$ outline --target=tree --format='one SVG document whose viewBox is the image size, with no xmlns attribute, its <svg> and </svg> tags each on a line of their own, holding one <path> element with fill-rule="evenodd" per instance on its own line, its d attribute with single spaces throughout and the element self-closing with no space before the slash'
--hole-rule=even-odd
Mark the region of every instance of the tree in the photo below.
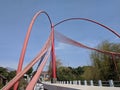
<svg viewBox="0 0 120 90">
<path fill-rule="evenodd" d="M 57 79 L 61 81 L 75 80 L 76 78 L 74 74 L 72 73 L 72 69 L 68 67 L 67 67 L 62 66 L 58 68 L 57 73 Z"/>
<path fill-rule="evenodd" d="M 6 68 L 0 67 L 0 75 L 4 76 L 5 79 L 6 80 L 0 83 L 0 88 L 1 88 L 5 85 L 7 81 L 9 81 L 16 75 L 16 71 L 9 71 L 8 73 L 8 70 Z"/>
<path fill-rule="evenodd" d="M 7 72 L 7 69 L 2 67 L 0 67 L 0 74 L 7 78 L 7 77 L 9 74 L 9 72 Z"/>
<path fill-rule="evenodd" d="M 52 74 L 52 62 L 50 61 L 48 68 L 48 73 L 50 77 L 51 80 Z M 62 66 L 62 63 L 60 59 L 56 59 L 56 68 L 58 71 L 58 68 Z"/>
<path fill-rule="evenodd" d="M 113 59 L 112 55 L 108 55 L 95 51 L 94 50 L 91 54 L 91 57 L 93 69 L 95 73 L 90 72 L 94 75 L 91 76 L 93 76 L 95 80 L 101 79 L 102 80 L 110 80 L 108 79 L 118 80 L 120 71 L 120 57 L 116 56 L 115 57 L 114 62 Z M 120 52 L 120 44 L 115 43 L 111 43 L 107 41 L 103 41 L 97 48 L 101 50 L 116 52 Z M 117 68 L 116 70 L 116 66 L 117 64 Z"/>
<path fill-rule="evenodd" d="M 13 78 L 15 77 L 16 73 L 16 71 L 11 71 L 10 73 L 9 71 L 8 80 L 9 81 Z"/>
<path fill-rule="evenodd" d="M 32 67 L 25 73 L 29 76 L 31 76 L 31 75 L 33 71 L 33 67 Z"/>
<path fill-rule="evenodd" d="M 79 66 L 80 67 L 75 68 L 62 66 L 61 60 L 59 59 L 57 59 L 56 62 L 57 76 L 57 80 L 78 80 L 82 79 L 81 75 L 82 75 L 84 71 L 83 72 L 83 68 Z M 51 60 L 49 65 L 48 72 L 50 77 L 51 75 L 50 80 L 52 76 L 52 67 Z"/>
<path fill-rule="evenodd" d="M 84 72 L 83 73 L 81 76 L 83 80 L 94 80 L 95 77 L 92 76 L 97 72 L 94 72 L 94 70 L 93 66 L 84 66 L 82 67 Z"/>
<path fill-rule="evenodd" d="M 83 67 L 80 67 L 80 66 L 76 68 L 70 67 L 69 67 L 62 66 L 58 68 L 57 71 L 57 79 L 60 80 L 66 81 L 66 80 L 70 81 L 71 80 L 81 80 L 82 79 L 82 75 L 84 71 L 83 72 Z"/>
</svg>

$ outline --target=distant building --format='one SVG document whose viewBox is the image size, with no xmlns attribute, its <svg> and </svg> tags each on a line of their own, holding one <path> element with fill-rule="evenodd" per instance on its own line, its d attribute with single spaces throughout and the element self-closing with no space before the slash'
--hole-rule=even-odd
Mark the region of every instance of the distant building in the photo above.
<svg viewBox="0 0 120 90">
<path fill-rule="evenodd" d="M 48 81 L 49 79 L 49 75 L 47 71 L 42 71 L 41 76 L 40 74 L 40 79 L 43 81 Z"/>
</svg>

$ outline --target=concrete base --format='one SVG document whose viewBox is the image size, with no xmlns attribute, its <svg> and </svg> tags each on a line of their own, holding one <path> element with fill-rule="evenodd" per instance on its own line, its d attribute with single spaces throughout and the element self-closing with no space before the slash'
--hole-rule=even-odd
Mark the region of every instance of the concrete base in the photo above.
<svg viewBox="0 0 120 90">
<path fill-rule="evenodd" d="M 52 78 L 51 81 L 51 83 L 56 83 L 57 82 L 57 78 Z"/>
</svg>

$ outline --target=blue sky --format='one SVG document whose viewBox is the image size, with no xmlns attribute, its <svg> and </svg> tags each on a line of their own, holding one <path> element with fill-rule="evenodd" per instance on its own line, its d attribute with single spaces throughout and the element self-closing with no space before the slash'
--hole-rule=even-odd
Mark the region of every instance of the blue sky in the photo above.
<svg viewBox="0 0 120 90">
<path fill-rule="evenodd" d="M 0 65 L 7 67 L 17 68 L 18 62 L 20 55 L 25 36 L 30 22 L 35 13 L 39 11 L 39 10 L 43 10 L 47 12 L 51 18 L 54 24 L 66 18 L 75 17 L 89 18 L 90 19 L 95 20 L 110 27 L 116 31 L 116 32 L 120 33 L 120 0 L 0 0 Z M 84 44 L 92 47 L 96 47 L 98 44 L 104 40 L 108 40 L 112 42 L 119 42 L 120 40 L 114 35 L 110 32 L 106 30 L 103 28 L 91 23 L 84 21 L 70 21 L 55 27 L 55 29 L 67 36 Z M 24 66 L 30 62 L 40 50 L 41 48 L 44 44 L 48 37 L 50 30 L 50 26 L 47 17 L 44 15 L 40 15 L 37 19 L 33 27 L 26 54 L 24 64 Z M 61 62 L 65 65 L 76 67 L 80 65 L 88 65 L 90 64 L 90 60 L 89 56 L 91 52 L 90 50 L 83 49 L 60 43 L 61 42 L 56 42 L 56 54 L 57 58 L 61 59 Z"/>
</svg>

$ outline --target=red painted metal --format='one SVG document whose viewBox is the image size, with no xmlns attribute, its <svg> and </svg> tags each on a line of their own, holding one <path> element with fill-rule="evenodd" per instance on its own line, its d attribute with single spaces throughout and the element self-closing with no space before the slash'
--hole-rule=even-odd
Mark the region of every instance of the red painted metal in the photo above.
<svg viewBox="0 0 120 90">
<path fill-rule="evenodd" d="M 4 90 L 9 90 L 21 77 L 34 65 L 41 57 L 46 51 L 44 51 L 43 53 L 42 51 L 40 58 L 35 58 L 25 69 L 20 72 L 8 83 L 1 89 Z"/>
<path fill-rule="evenodd" d="M 120 53 L 108 51 L 96 49 L 96 48 L 89 47 L 83 44 L 72 39 L 67 37 L 68 36 L 65 36 L 57 31 L 55 31 L 55 35 L 56 39 L 60 40 L 61 42 L 72 45 L 79 47 L 85 48 L 90 50 L 94 50 L 98 52 L 99 52 L 110 55 L 115 55 L 120 56 Z"/>
<path fill-rule="evenodd" d="M 94 23 L 100 26 L 101 26 L 114 34 L 118 37 L 120 38 L 120 34 L 118 33 L 114 30 L 110 28 L 109 27 L 102 24 L 96 21 L 90 19 L 84 18 L 67 18 L 69 19 L 65 19 L 61 21 L 54 25 L 54 27 L 64 22 L 74 20 L 82 20 Z M 105 53 L 108 53 L 109 55 L 109 52 L 97 50 L 93 48 L 87 47 L 85 45 L 86 48 L 91 49 Z M 114 54 L 118 55 L 114 52 L 110 52 L 113 54 L 111 55 L 116 55 Z M 117 66 L 115 65 L 116 69 L 116 70 L 118 73 Z M 116 64 L 117 63 L 113 63 L 115 64 Z M 120 78 L 120 77 L 119 76 L 119 78 Z"/>
<path fill-rule="evenodd" d="M 120 34 L 118 33 L 114 30 L 96 21 L 90 19 L 84 18 L 67 18 L 69 19 L 65 19 L 61 21 L 54 25 L 54 27 L 64 22 L 74 20 L 82 20 L 94 23 L 106 29 L 114 34 L 118 37 L 120 38 Z M 82 47 L 95 50 L 96 51 L 101 52 L 107 54 L 111 54 L 115 65 L 116 70 L 118 73 L 117 65 L 115 61 L 114 60 L 114 56 L 119 54 L 115 52 L 110 52 L 106 51 L 108 52 L 104 51 L 101 51 L 94 48 L 88 47 L 84 45 L 82 45 Z M 79 43 L 79 45 L 80 45 L 80 44 Z M 120 80 L 120 77 L 119 78 Z"/>
<path fill-rule="evenodd" d="M 63 23 L 67 21 L 76 20 L 82 20 L 94 23 L 106 29 L 107 30 L 108 30 L 114 34 L 118 37 L 120 38 L 120 34 L 119 34 L 114 30 L 109 27 L 102 24 L 96 21 L 90 19 L 84 18 L 67 18 L 69 19 L 65 19 L 61 21 L 54 25 L 54 27 L 58 26 L 58 25 Z"/>
<path fill-rule="evenodd" d="M 33 90 L 35 85 L 37 82 L 44 67 L 47 61 L 49 56 L 50 56 L 50 50 L 48 53 L 44 58 L 37 71 L 34 76 L 30 82 L 27 86 L 26 90 Z"/>
<path fill-rule="evenodd" d="M 32 66 L 37 63 L 40 59 L 46 52 L 49 48 L 51 43 L 51 34 L 50 36 L 46 43 L 40 52 L 28 65 L 21 71 L 9 82 L 1 89 L 4 90 L 9 90 L 19 79 L 20 81 L 20 79 Z"/>
<path fill-rule="evenodd" d="M 33 25 L 37 17 L 42 13 L 44 13 L 48 18 L 52 28 L 52 23 L 50 18 L 48 14 L 44 11 L 40 11 L 36 13 L 33 18 L 29 26 L 26 36 L 23 46 L 20 57 L 17 71 L 17 75 L 22 69 L 23 63 L 26 50 L 26 49 L 30 35 L 32 28 Z M 17 90 L 18 86 L 18 83 L 20 82 L 16 82 L 16 84 L 14 86 L 14 90 Z"/>
<path fill-rule="evenodd" d="M 23 46 L 20 57 L 17 71 L 17 75 L 6 85 L 1 89 L 4 90 L 9 90 L 15 83 L 14 90 L 18 90 L 17 89 L 19 83 L 18 80 L 32 67 L 35 63 L 39 61 L 39 60 L 42 56 L 48 49 L 50 44 L 50 40 L 51 42 L 51 46 L 52 46 L 51 50 L 52 56 L 52 78 L 55 79 L 56 79 L 56 60 L 55 53 L 54 38 L 54 27 L 66 21 L 75 20 L 83 20 L 91 22 L 101 26 L 105 28 L 113 33 L 120 38 L 120 34 L 119 34 L 110 28 L 104 25 L 93 20 L 88 19 L 84 18 L 71 18 L 63 20 L 58 23 L 54 25 L 53 26 L 50 18 L 48 14 L 44 11 L 40 11 L 36 13 L 33 18 L 29 26 L 26 36 Z M 22 67 L 23 63 L 26 50 L 26 49 L 29 39 L 32 28 L 33 25 L 36 19 L 41 13 L 45 13 L 43 14 L 47 15 L 48 18 L 51 26 L 51 34 L 47 42 L 44 46 L 39 54 L 25 67 L 26 68 L 22 70 Z M 63 36 L 61 37 L 67 40 L 63 42 L 66 42 L 73 45 L 80 47 L 89 49 L 94 50 L 95 50 L 102 53 L 116 55 L 120 55 L 120 53 L 106 51 L 102 51 L 97 49 L 86 46 L 82 44 L 67 37 Z M 42 65 L 43 66 L 39 67 L 39 71 L 35 74 L 35 79 L 34 78 L 30 83 L 26 89 L 26 90 L 30 90 L 30 84 L 33 84 L 33 86 L 31 86 L 32 89 L 35 84 L 35 82 L 33 82 L 34 80 L 38 81 L 37 80 L 39 75 L 40 75 L 42 68 L 43 68 L 46 61 L 46 58 Z"/>
<path fill-rule="evenodd" d="M 71 39 L 67 37 L 56 31 L 55 32 L 56 36 L 55 34 L 57 40 L 58 38 L 61 42 L 72 45 L 79 47 L 80 47 L 92 50 L 102 53 L 107 54 L 111 56 L 112 56 L 113 64 L 114 62 L 115 69 L 118 75 L 119 75 L 119 74 L 117 64 L 115 60 L 115 56 L 119 56 L 120 58 L 120 53 L 114 52 L 109 51 L 101 50 L 94 48 L 89 47 L 81 43 Z M 119 76 L 119 80 L 120 80 L 120 76 Z"/>
<path fill-rule="evenodd" d="M 52 77 L 54 81 L 56 78 L 56 59 L 55 52 L 54 39 L 54 26 L 52 24 L 52 41 L 51 45 L 52 45 L 51 51 L 52 55 Z"/>
</svg>

